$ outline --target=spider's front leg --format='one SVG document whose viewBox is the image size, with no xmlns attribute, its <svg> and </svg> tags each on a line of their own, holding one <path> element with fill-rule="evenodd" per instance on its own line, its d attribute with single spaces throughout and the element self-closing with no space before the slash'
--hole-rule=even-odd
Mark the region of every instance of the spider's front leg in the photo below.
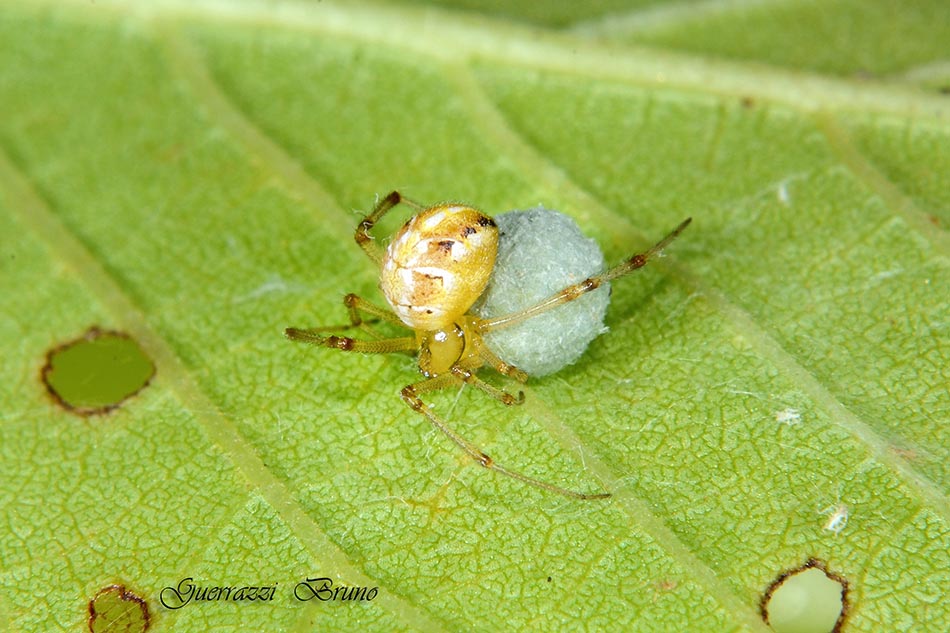
<svg viewBox="0 0 950 633">
<path fill-rule="evenodd" d="M 483 363 L 491 367 L 500 374 L 511 378 L 523 384 L 527 381 L 529 375 L 525 371 L 504 361 L 497 355 L 482 341 L 478 348 L 477 354 Z M 476 329 L 480 320 L 476 320 Z"/>
<path fill-rule="evenodd" d="M 493 458 L 479 448 L 462 437 L 450 427 L 420 398 L 420 394 L 459 385 L 464 380 L 453 372 L 433 377 L 407 386 L 401 390 L 401 397 L 412 410 L 421 414 L 472 458 L 482 466 L 513 478 L 532 486 L 568 497 L 582 500 L 603 499 L 611 497 L 611 493 L 585 493 L 566 489 L 525 475 L 507 468 L 495 462 Z"/>
<path fill-rule="evenodd" d="M 518 391 L 517 396 L 487 383 L 481 379 L 476 375 L 474 370 L 467 369 L 459 365 L 455 365 L 450 369 L 450 373 L 466 384 L 471 385 L 499 401 L 506 406 L 519 405 L 523 403 L 525 399 L 524 391 Z"/>
</svg>

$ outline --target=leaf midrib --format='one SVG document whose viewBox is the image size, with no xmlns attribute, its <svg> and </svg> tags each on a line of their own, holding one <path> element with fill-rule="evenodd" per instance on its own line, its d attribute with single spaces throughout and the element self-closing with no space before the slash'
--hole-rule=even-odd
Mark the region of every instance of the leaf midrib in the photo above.
<svg viewBox="0 0 950 633">
<path fill-rule="evenodd" d="M 130 0 L 100 0 L 94 4 L 83 0 L 37 0 L 37 4 L 55 5 L 72 4 L 87 14 L 130 16 L 146 20 L 177 22 L 230 23 L 253 27 L 275 27 L 289 31 L 342 37 L 401 51 L 410 51 L 430 59 L 460 62 L 482 60 L 533 70 L 545 70 L 645 87 L 671 89 L 733 99 L 750 97 L 807 112 L 834 111 L 892 114 L 918 121 L 943 121 L 950 117 L 950 104 L 947 99 L 907 85 L 868 80 L 850 80 L 773 67 L 753 62 L 718 60 L 643 46 L 624 46 L 581 39 L 570 33 L 559 33 L 471 14 L 427 7 L 325 2 L 313 4 L 292 1 L 275 4 L 259 0 L 246 0 L 238 4 L 224 0 L 152 0 L 146 4 Z M 16 0 L 0 0 L 10 5 Z"/>
</svg>

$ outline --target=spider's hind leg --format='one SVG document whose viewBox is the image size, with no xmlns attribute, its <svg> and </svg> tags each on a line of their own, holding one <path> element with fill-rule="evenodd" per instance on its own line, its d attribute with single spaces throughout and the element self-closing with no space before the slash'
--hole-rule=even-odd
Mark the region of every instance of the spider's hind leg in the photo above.
<svg viewBox="0 0 950 633">
<path fill-rule="evenodd" d="M 634 255 L 603 273 L 590 277 L 578 283 L 569 286 L 551 296 L 525 308 L 507 315 L 479 320 L 476 326 L 478 332 L 483 334 L 515 325 L 563 304 L 577 299 L 581 296 L 596 289 L 605 283 L 639 269 L 646 265 L 650 260 L 661 253 L 691 222 L 691 218 L 687 218 L 669 234 L 646 251 Z"/>
<path fill-rule="evenodd" d="M 378 201 L 372 212 L 364 217 L 358 225 L 354 235 L 355 241 L 374 262 L 381 263 L 382 259 L 382 250 L 368 233 L 382 217 L 400 203 L 404 203 L 417 211 L 422 210 L 422 206 L 417 203 L 402 196 L 398 191 L 394 190 Z"/>
</svg>

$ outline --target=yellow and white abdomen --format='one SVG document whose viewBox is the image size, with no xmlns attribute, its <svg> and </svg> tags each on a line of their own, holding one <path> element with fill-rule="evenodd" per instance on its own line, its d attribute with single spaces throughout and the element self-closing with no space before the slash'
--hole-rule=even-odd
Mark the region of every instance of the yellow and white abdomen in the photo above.
<svg viewBox="0 0 950 633">
<path fill-rule="evenodd" d="M 381 288 L 389 304 L 404 323 L 413 329 L 431 331 L 448 328 L 465 314 L 482 293 L 490 278 L 495 261 L 498 244 L 498 230 L 493 220 L 475 209 L 464 205 L 443 203 L 428 208 L 413 217 L 395 234 L 384 255 L 381 273 Z"/>
</svg>

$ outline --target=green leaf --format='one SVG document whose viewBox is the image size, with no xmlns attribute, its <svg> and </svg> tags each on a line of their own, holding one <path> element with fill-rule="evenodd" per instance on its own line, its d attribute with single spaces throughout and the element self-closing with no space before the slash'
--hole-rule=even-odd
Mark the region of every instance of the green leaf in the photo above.
<svg viewBox="0 0 950 633">
<path fill-rule="evenodd" d="M 603 3 L 548 12 L 508 3 L 470 3 L 486 13 L 404 4 L 106 0 L 0 4 L 0 338 L 4 345 L 0 397 L 0 630 L 88 629 L 89 601 L 113 584 L 146 601 L 150 629 L 181 630 L 764 630 L 758 600 L 779 574 L 815 558 L 849 583 L 847 630 L 944 630 L 950 627 L 950 423 L 950 237 L 950 110 L 945 2 L 918 0 L 896 22 L 886 2 L 812 2 Z M 576 365 L 526 385 L 526 404 L 509 409 L 473 390 L 428 398 L 462 435 L 514 470 L 573 489 L 613 492 L 610 500 L 578 503 L 482 469 L 401 402 L 397 392 L 420 377 L 409 357 L 348 354 L 291 344 L 282 328 L 344 323 L 346 291 L 380 302 L 375 271 L 351 238 L 361 214 L 393 187 L 419 201 L 464 200 L 492 213 L 541 204 L 571 214 L 615 262 L 656 240 L 688 215 L 695 220 L 658 263 L 614 284 L 608 327 Z M 156 366 L 149 385 L 108 414 L 80 418 L 51 399 L 40 376 L 48 352 L 96 327 L 128 334 Z M 271 586 L 270 600 L 195 602 L 170 610 L 159 599 L 187 577 L 200 586 Z M 293 589 L 307 578 L 330 578 L 335 586 L 379 588 L 374 600 L 300 602 Z"/>
</svg>

